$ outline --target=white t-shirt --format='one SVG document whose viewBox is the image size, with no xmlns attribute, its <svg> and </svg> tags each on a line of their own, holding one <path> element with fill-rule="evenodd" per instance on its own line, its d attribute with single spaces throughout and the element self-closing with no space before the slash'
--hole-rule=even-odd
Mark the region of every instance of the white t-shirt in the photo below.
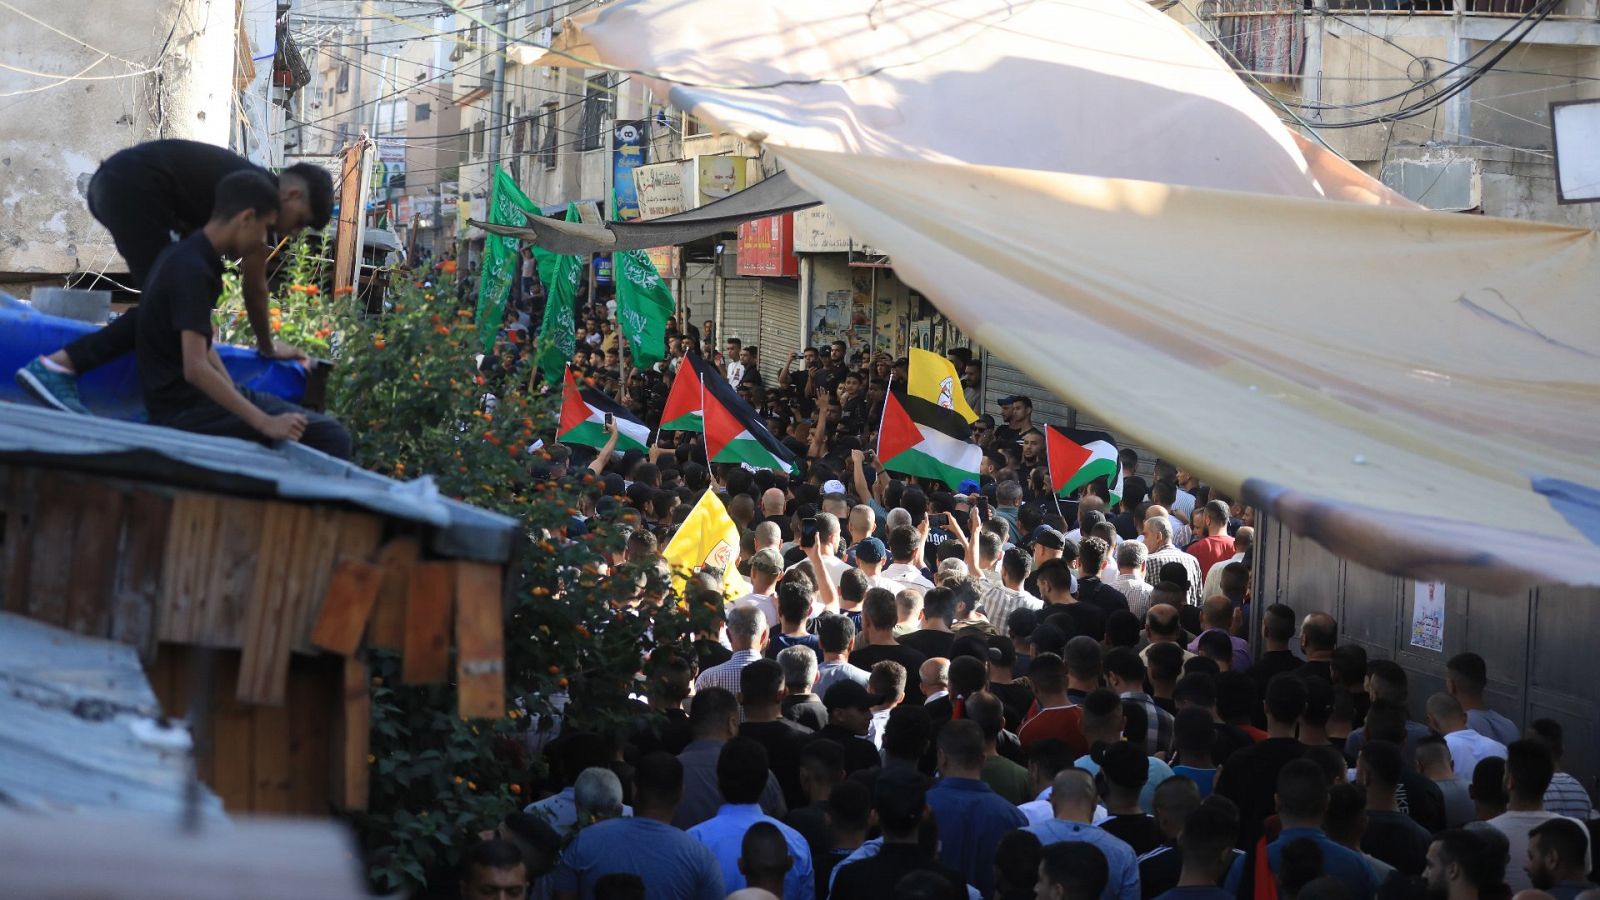
<svg viewBox="0 0 1600 900">
<path fill-rule="evenodd" d="M 921 595 L 935 586 L 925 578 L 917 568 L 909 564 L 896 563 L 887 567 L 882 572 L 880 576 L 897 582 L 904 589 L 910 589 Z"/>
<path fill-rule="evenodd" d="M 1487 824 L 1501 831 L 1508 839 L 1510 864 L 1506 866 L 1505 877 L 1512 893 L 1533 887 L 1529 876 L 1521 863 L 1528 860 L 1529 831 L 1553 818 L 1565 818 L 1580 826 L 1587 835 L 1587 826 L 1579 820 L 1546 811 L 1509 811 L 1489 820 Z M 1585 871 L 1592 870 L 1593 853 L 1592 848 L 1586 848 Z"/>
<path fill-rule="evenodd" d="M 1451 753 L 1457 778 L 1470 784 L 1478 763 L 1485 758 L 1493 757 L 1506 758 L 1507 754 L 1506 746 L 1471 729 L 1465 729 L 1445 735 L 1445 739 Z M 1513 856 L 1514 860 L 1524 857 Z"/>
<path fill-rule="evenodd" d="M 754 606 L 759 607 L 766 618 L 767 628 L 777 625 L 779 621 L 774 596 L 766 594 L 750 593 L 732 602 L 729 606 L 729 610 L 743 606 Z"/>
<path fill-rule="evenodd" d="M 728 383 L 736 387 L 742 382 L 745 372 L 745 368 L 742 362 L 736 361 L 727 364 L 726 371 Z"/>
</svg>

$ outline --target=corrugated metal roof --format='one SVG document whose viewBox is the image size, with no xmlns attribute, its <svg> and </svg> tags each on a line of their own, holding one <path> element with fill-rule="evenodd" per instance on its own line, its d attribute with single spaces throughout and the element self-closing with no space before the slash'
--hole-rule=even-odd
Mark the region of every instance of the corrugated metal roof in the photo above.
<svg viewBox="0 0 1600 900">
<path fill-rule="evenodd" d="M 136 651 L 128 645 L 84 636 L 10 613 L 0 613 L 0 808 L 10 806 L 24 812 L 84 812 L 141 815 L 179 821 L 189 769 L 190 737 L 185 727 L 164 724 L 160 706 L 142 670 Z M 221 800 L 202 787 L 201 811 L 205 818 L 222 820 Z"/>
<path fill-rule="evenodd" d="M 0 461 L 60 468 L 246 496 L 275 497 L 294 501 L 347 503 L 390 518 L 429 525 L 433 551 L 449 557 L 495 562 L 509 561 L 519 529 L 517 520 L 440 496 L 429 478 L 400 483 L 292 442 L 273 448 L 238 439 L 204 436 L 161 427 L 69 414 L 21 404 L 0 403 Z"/>
</svg>

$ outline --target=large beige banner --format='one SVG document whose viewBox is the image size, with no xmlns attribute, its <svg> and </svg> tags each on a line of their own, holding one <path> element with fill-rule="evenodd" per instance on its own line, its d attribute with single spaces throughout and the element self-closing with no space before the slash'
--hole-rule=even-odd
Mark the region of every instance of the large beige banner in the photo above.
<svg viewBox="0 0 1600 900">
<path fill-rule="evenodd" d="M 770 2 L 623 0 L 571 24 L 564 53 L 644 73 L 662 97 L 761 143 L 850 230 L 893 256 L 897 270 L 977 340 L 1117 431 L 1186 463 L 1225 490 L 1243 494 L 1338 553 L 1387 572 L 1502 591 L 1542 582 L 1600 584 L 1600 257 L 1592 231 L 1423 211 L 1289 130 L 1202 41 L 1138 0 Z"/>
</svg>

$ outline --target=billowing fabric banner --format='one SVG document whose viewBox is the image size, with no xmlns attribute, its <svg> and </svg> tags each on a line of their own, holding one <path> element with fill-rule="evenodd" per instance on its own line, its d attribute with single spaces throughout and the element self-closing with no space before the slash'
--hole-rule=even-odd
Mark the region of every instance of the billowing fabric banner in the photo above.
<svg viewBox="0 0 1600 900">
<path fill-rule="evenodd" d="M 1141 0 L 840 0 L 806 5 L 764 0 L 619 0 L 568 22 L 549 64 L 597 61 L 638 73 L 657 97 L 764 147 L 800 188 L 824 202 L 844 226 L 893 258 L 896 271 L 976 341 L 1136 444 L 1151 447 L 1340 555 L 1391 574 L 1502 593 L 1546 583 L 1600 584 L 1600 323 L 1592 294 L 1600 279 L 1600 241 L 1591 230 L 1426 211 L 1287 129 L 1203 41 Z"/>
</svg>

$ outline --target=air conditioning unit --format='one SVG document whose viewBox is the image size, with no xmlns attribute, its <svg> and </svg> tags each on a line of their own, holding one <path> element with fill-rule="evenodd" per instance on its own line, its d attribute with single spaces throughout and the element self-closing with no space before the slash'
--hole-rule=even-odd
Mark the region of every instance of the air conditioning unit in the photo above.
<svg viewBox="0 0 1600 900">
<path fill-rule="evenodd" d="M 1460 211 L 1474 209 L 1481 205 L 1481 174 L 1476 160 L 1463 157 L 1454 158 L 1404 159 L 1390 162 L 1381 175 L 1381 180 L 1400 194 L 1430 209 L 1444 211 Z"/>
</svg>

